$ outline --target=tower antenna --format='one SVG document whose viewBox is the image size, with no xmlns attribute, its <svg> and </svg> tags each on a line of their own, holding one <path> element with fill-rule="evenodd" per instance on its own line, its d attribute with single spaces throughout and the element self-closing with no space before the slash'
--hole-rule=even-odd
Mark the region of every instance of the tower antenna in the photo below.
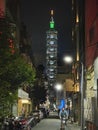
<svg viewBox="0 0 98 130">
<path fill-rule="evenodd" d="M 51 10 L 51 14 L 50 27 L 52 29 L 54 29 L 54 19 L 53 18 L 54 12 L 55 11 Z"/>
</svg>

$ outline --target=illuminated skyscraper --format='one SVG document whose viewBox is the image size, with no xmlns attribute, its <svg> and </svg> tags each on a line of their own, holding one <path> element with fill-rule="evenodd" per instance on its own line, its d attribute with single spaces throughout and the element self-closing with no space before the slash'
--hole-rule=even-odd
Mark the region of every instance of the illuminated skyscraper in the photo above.
<svg viewBox="0 0 98 130">
<path fill-rule="evenodd" d="M 56 81 L 57 67 L 57 31 L 55 30 L 55 26 L 53 25 L 55 25 L 53 17 L 53 10 L 51 10 L 51 14 L 50 27 L 49 29 L 46 33 L 46 43 L 47 41 L 46 48 L 46 67 L 47 77 L 49 90 L 54 90 L 54 85 Z M 53 96 L 52 93 L 54 91 L 51 91 L 51 96 Z"/>
</svg>

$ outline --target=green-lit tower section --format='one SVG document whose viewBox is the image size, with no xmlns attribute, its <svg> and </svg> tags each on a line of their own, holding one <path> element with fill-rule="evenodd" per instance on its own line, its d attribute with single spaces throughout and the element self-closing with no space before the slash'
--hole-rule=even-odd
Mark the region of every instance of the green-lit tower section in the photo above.
<svg viewBox="0 0 98 130">
<path fill-rule="evenodd" d="M 50 27 L 48 31 L 46 33 L 46 67 L 47 77 L 48 83 L 49 93 L 50 91 L 49 95 L 51 99 L 55 97 L 55 95 L 54 86 L 56 81 L 57 67 L 57 31 L 55 29 L 55 25 L 53 17 L 53 10 L 51 10 L 51 14 Z"/>
</svg>

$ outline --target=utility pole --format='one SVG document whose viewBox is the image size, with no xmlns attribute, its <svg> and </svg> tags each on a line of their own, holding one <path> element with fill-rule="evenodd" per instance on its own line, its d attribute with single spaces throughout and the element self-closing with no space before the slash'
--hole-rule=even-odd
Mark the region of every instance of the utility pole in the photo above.
<svg viewBox="0 0 98 130">
<path fill-rule="evenodd" d="M 80 83 L 81 97 L 81 130 L 84 130 L 84 66 L 82 62 L 81 63 L 81 79 Z"/>
</svg>

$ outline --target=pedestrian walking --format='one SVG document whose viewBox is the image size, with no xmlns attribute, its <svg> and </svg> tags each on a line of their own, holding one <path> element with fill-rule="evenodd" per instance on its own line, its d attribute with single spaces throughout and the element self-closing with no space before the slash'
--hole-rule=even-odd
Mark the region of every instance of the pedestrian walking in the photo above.
<svg viewBox="0 0 98 130">
<path fill-rule="evenodd" d="M 59 108 L 58 111 L 58 115 L 59 117 L 60 110 Z"/>
</svg>

